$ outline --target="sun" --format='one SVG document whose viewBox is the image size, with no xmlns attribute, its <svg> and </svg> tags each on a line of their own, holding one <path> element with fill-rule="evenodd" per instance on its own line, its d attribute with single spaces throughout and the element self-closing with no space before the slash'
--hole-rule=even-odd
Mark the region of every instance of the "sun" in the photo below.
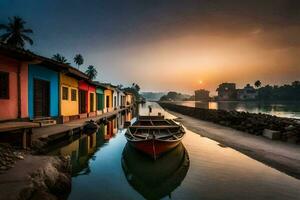
<svg viewBox="0 0 300 200">
<path fill-rule="evenodd" d="M 198 84 L 202 84 L 204 82 L 202 80 L 198 80 Z"/>
</svg>

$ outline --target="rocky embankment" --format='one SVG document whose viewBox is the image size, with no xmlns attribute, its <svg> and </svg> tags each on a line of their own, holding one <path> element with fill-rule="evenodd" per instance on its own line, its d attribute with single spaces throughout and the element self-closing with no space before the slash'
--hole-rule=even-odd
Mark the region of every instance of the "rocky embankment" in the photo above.
<svg viewBox="0 0 300 200">
<path fill-rule="evenodd" d="M 15 163 L 19 160 L 23 160 L 24 158 L 24 152 L 16 149 L 7 144 L 0 144 L 0 174 L 5 173 L 5 171 L 9 170 L 10 168 L 14 167 Z"/>
<path fill-rule="evenodd" d="M 19 150 L 7 144 L 0 144 L 0 200 L 15 200 L 19 199 L 26 200 L 33 200 L 40 199 L 49 200 L 66 199 L 71 189 L 71 174 L 70 157 L 44 156 L 31 155 L 30 152 Z"/>
<path fill-rule="evenodd" d="M 71 190 L 71 175 L 70 177 L 71 170 L 70 165 L 69 158 L 59 157 L 48 157 L 47 161 L 43 167 L 31 174 L 29 178 L 31 182 L 28 187 L 23 190 L 20 195 L 21 199 L 28 199 L 32 200 L 45 199 L 49 200 L 66 199 Z"/>
<path fill-rule="evenodd" d="M 236 129 L 245 132 L 256 135 L 261 135 L 266 134 L 270 132 L 275 132 L 278 136 L 276 139 L 292 143 L 300 144 L 300 121 L 295 119 L 286 118 L 282 118 L 274 116 L 259 113 L 259 114 L 250 113 L 246 112 L 228 111 L 222 110 L 213 110 L 198 108 L 189 107 L 167 103 L 160 102 L 159 104 L 165 109 L 186 115 L 203 120 L 211 122 Z"/>
</svg>

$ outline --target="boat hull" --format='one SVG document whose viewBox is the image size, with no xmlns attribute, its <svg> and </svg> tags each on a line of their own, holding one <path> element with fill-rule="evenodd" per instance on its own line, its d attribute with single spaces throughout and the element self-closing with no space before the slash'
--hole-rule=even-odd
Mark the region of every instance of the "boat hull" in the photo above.
<svg viewBox="0 0 300 200">
<path fill-rule="evenodd" d="M 155 159 L 159 157 L 165 153 L 173 149 L 180 144 L 181 140 L 175 141 L 164 141 L 160 140 L 150 139 L 151 140 L 137 141 L 128 141 L 130 145 L 137 149 L 138 150 L 150 156 Z"/>
</svg>

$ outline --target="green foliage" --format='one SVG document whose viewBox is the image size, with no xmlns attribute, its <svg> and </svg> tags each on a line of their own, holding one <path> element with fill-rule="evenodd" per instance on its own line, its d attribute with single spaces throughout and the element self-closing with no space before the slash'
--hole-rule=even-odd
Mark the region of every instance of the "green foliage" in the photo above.
<svg viewBox="0 0 300 200">
<path fill-rule="evenodd" d="M 139 93 L 140 89 L 140 86 L 138 84 L 134 83 L 133 83 L 131 87 L 129 87 L 123 88 L 123 91 L 131 93 L 134 95 L 136 100 L 139 101 L 143 98 L 142 97 Z"/>
<path fill-rule="evenodd" d="M 68 65 L 71 63 L 68 63 L 66 58 L 58 53 L 54 55 L 53 54 L 52 59 L 56 61 L 64 64 L 68 64 Z"/>
<path fill-rule="evenodd" d="M 134 88 L 138 93 L 140 90 L 140 86 L 138 84 L 134 83 L 132 84 L 132 88 Z"/>
<path fill-rule="evenodd" d="M 258 99 L 260 100 L 264 100 L 283 101 L 299 101 L 300 99 L 300 81 L 295 81 L 290 85 L 284 84 L 286 85 L 280 86 L 275 85 L 273 86 L 267 85 L 258 89 Z"/>
<path fill-rule="evenodd" d="M 98 73 L 94 66 L 93 65 L 89 65 L 87 70 L 85 72 L 87 75 L 91 80 L 95 79 Z"/>
<path fill-rule="evenodd" d="M 185 100 L 187 97 L 187 95 L 183 95 L 183 94 L 172 91 L 171 91 L 166 94 L 168 95 L 165 95 L 160 98 L 160 101 L 178 101 Z"/>
<path fill-rule="evenodd" d="M 5 43 L 11 46 L 20 48 L 24 48 L 26 42 L 27 42 L 31 45 L 33 45 L 33 41 L 28 35 L 28 34 L 32 34 L 34 32 L 30 29 L 25 28 L 25 26 L 26 22 L 21 18 L 17 16 L 12 17 L 14 18 L 9 18 L 9 23 L 7 24 L 0 24 L 0 30 L 4 30 L 6 32 L 0 36 L 0 40 Z"/>
<path fill-rule="evenodd" d="M 78 70 L 79 68 L 84 62 L 84 60 L 81 54 L 77 54 L 76 56 L 75 54 L 74 61 L 77 65 L 78 66 Z"/>
<path fill-rule="evenodd" d="M 254 84 L 256 88 L 259 88 L 261 85 L 261 81 L 259 80 L 257 80 Z"/>
</svg>

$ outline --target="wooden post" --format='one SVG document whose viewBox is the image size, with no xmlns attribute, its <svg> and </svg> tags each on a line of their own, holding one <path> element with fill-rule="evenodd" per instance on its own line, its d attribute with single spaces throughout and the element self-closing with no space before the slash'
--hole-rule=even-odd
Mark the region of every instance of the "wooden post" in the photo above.
<svg viewBox="0 0 300 200">
<path fill-rule="evenodd" d="M 27 149 L 27 132 L 25 128 L 22 130 L 22 147 L 23 149 Z"/>
</svg>

